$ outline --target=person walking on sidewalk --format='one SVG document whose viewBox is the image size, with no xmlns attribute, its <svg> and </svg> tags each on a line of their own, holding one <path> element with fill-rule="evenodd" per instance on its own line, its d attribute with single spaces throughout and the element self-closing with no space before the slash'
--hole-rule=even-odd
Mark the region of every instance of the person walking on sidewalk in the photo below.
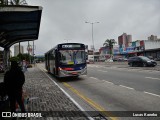
<svg viewBox="0 0 160 120">
<path fill-rule="evenodd" d="M 27 70 L 27 64 L 26 60 L 23 60 L 22 64 L 22 68 L 23 72 L 26 72 Z"/>
<path fill-rule="evenodd" d="M 21 110 L 21 112 L 25 113 L 26 112 L 25 109 L 24 104 L 22 100 L 22 88 L 25 81 L 25 77 L 24 74 L 16 61 L 11 61 L 11 66 L 10 70 L 5 73 L 4 78 L 4 82 L 7 94 L 9 98 L 11 112 L 16 112 L 16 101 L 19 105 Z"/>
</svg>

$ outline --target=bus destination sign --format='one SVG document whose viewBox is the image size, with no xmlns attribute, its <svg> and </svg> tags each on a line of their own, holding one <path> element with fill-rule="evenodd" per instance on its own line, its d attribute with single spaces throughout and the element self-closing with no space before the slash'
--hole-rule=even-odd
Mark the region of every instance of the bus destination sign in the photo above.
<svg viewBox="0 0 160 120">
<path fill-rule="evenodd" d="M 73 45 L 62 45 L 62 48 L 81 48 L 81 45 L 77 45 L 71 44 Z"/>
</svg>

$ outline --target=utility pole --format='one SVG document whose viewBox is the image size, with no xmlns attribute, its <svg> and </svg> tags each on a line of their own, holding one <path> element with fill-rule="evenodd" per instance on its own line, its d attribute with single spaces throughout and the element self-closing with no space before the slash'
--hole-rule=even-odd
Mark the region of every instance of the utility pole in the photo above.
<svg viewBox="0 0 160 120">
<path fill-rule="evenodd" d="M 98 22 L 86 22 L 84 23 L 88 23 L 92 25 L 92 38 L 93 50 L 93 62 L 95 62 L 94 55 L 95 48 L 94 45 L 94 41 L 93 34 L 94 30 L 93 32 L 93 25 L 96 23 L 100 23 Z"/>
</svg>

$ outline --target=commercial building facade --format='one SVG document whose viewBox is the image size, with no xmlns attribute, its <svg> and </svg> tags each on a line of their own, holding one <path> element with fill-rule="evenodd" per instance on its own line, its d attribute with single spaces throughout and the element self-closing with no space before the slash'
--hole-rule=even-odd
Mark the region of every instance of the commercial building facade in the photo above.
<svg viewBox="0 0 160 120">
<path fill-rule="evenodd" d="M 144 40 L 145 46 L 145 56 L 152 56 L 154 58 L 160 58 L 160 40 L 153 40 L 155 41 L 150 40 L 146 40 L 145 42 Z"/>
<path fill-rule="evenodd" d="M 145 56 L 150 57 L 154 59 L 160 59 L 160 39 L 157 38 L 157 36 L 152 35 L 148 37 L 148 40 L 137 40 L 132 42 L 132 36 L 130 35 L 125 34 L 127 33 L 123 33 L 122 35 L 118 37 L 118 45 L 114 45 L 113 48 L 113 57 L 116 58 L 114 57 L 121 58 L 119 57 L 124 58 L 128 58 L 134 56 Z M 107 47 L 101 47 L 99 50 L 100 56 L 100 60 L 103 59 L 109 59 L 110 57 L 110 49 Z"/>
<path fill-rule="evenodd" d="M 125 47 L 119 47 L 119 53 L 118 55 L 118 52 L 114 52 L 114 56 L 119 55 L 121 55 L 121 57 L 123 57 L 127 58 L 133 56 L 141 56 L 139 55 L 143 56 L 152 57 L 153 59 L 158 58 L 160 58 L 160 40 L 138 40 L 133 42 L 132 41 L 131 46 Z"/>
</svg>

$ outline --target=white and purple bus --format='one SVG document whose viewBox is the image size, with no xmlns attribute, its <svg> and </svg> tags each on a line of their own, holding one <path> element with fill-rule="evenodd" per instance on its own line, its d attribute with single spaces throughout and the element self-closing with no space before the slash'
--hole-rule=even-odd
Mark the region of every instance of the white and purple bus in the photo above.
<svg viewBox="0 0 160 120">
<path fill-rule="evenodd" d="M 86 75 L 87 73 L 86 55 L 85 50 L 85 45 L 80 43 L 62 43 L 64 44 L 59 44 L 55 47 L 50 50 L 46 53 L 45 54 L 45 67 L 48 72 L 53 74 L 54 75 L 58 77 L 69 77 L 73 76 Z"/>
</svg>

